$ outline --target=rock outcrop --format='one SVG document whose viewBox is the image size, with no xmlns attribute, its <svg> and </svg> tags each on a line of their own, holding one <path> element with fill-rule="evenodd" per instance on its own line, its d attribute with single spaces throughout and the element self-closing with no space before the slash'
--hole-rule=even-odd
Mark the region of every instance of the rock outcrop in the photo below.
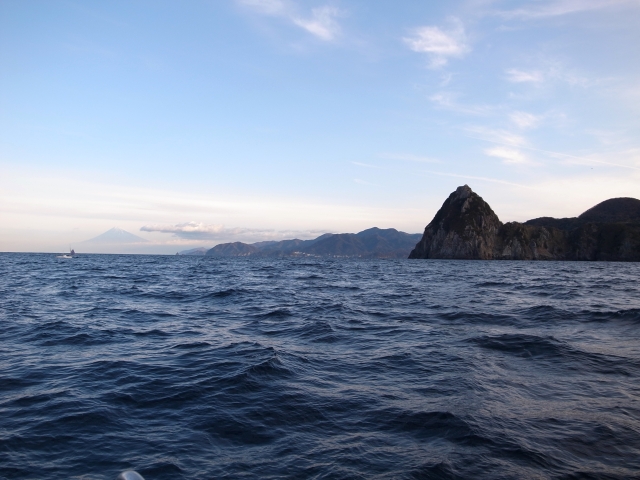
<svg viewBox="0 0 640 480">
<path fill-rule="evenodd" d="M 502 224 L 489 205 L 468 186 L 459 187 L 447 199 L 432 221 L 427 225 L 422 238 L 410 254 L 408 258 L 482 259 L 493 259 L 496 246 L 498 231 Z"/>
<path fill-rule="evenodd" d="M 549 217 L 542 217 L 522 223 L 514 222 L 503 224 L 486 202 L 466 185 L 453 192 L 426 228 L 422 237 L 408 258 L 423 258 L 497 260 L 581 260 L 640 261 L 640 200 L 629 198 L 610 199 L 595 206 L 576 218 L 557 219 Z"/>
</svg>

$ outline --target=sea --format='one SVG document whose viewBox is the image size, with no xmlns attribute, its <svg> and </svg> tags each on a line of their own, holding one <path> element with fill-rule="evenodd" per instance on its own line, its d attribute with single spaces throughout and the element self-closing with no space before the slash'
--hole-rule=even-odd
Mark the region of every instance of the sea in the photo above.
<svg viewBox="0 0 640 480">
<path fill-rule="evenodd" d="M 127 255 L 81 255 L 69 259 L 50 254 L 0 253 L 0 479 L 114 479 L 122 470 L 135 469 L 147 480 L 204 479 L 640 479 L 640 263 L 326 259 L 313 257 L 273 259 Z"/>
</svg>

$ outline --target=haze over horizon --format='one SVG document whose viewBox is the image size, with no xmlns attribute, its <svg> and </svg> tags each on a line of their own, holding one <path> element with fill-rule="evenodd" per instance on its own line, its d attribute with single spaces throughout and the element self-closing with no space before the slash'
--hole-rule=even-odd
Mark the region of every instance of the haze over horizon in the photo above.
<svg viewBox="0 0 640 480">
<path fill-rule="evenodd" d="M 13 2 L 0 0 L 0 251 L 62 251 L 117 226 L 148 241 L 147 252 L 165 253 L 226 242 L 314 238 L 325 232 L 357 232 L 373 226 L 421 233 L 448 195 L 459 185 L 467 184 L 490 204 L 502 221 L 521 221 L 541 216 L 572 217 L 611 197 L 640 198 L 640 0 L 581 0 L 410 2 L 243 0 L 172 2 L 123 1 L 83 3 L 54 1 Z"/>
</svg>

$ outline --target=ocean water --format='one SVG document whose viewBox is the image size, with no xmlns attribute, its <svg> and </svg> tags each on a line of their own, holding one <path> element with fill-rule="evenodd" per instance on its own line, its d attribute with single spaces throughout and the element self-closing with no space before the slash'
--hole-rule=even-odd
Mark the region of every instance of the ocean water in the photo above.
<svg viewBox="0 0 640 480">
<path fill-rule="evenodd" d="M 267 260 L 156 256 L 83 255 L 69 260 L 41 254 L 0 254 L 0 479 L 114 479 L 119 472 L 133 467 L 148 480 L 248 478 L 600 479 L 640 478 L 640 263 L 608 263 L 285 259 Z"/>
</svg>

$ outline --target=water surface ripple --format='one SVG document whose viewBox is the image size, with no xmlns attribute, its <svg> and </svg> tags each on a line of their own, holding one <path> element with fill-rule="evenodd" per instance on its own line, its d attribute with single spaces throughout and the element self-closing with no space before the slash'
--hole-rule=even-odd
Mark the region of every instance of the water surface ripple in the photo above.
<svg viewBox="0 0 640 480">
<path fill-rule="evenodd" d="M 149 480 L 246 478 L 621 479 L 640 478 L 640 264 L 624 263 L 341 260 L 299 259 L 269 260 L 155 256 L 84 255 L 70 260 L 35 254 L 0 254 L 0 479 L 113 479 L 120 471 L 133 467 Z"/>
</svg>

